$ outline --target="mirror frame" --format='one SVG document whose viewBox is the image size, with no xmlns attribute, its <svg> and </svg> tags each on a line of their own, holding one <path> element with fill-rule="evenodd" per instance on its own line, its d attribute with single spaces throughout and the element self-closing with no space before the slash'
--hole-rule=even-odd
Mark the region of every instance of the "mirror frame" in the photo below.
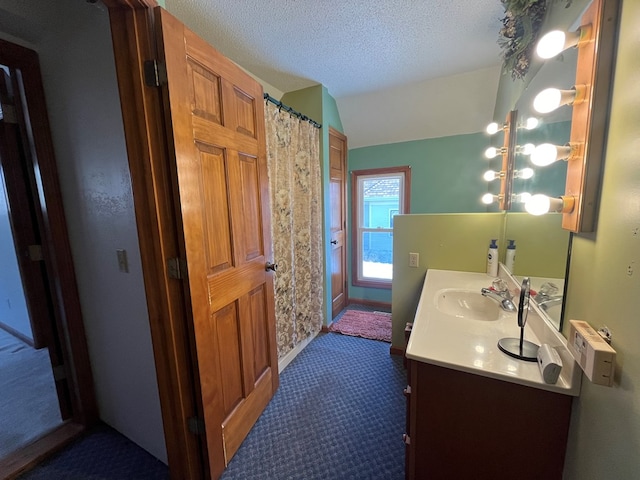
<svg viewBox="0 0 640 480">
<path fill-rule="evenodd" d="M 573 232 L 591 232 L 595 230 L 600 187 L 608 126 L 611 91 L 617 46 L 617 35 L 620 4 L 620 0 L 593 0 L 581 19 L 581 26 L 591 25 L 592 39 L 579 46 L 575 85 L 587 85 L 587 99 L 573 106 L 570 143 L 582 145 L 581 156 L 568 162 L 565 195 L 575 197 L 576 204 L 572 211 L 563 213 L 563 228 Z"/>
</svg>

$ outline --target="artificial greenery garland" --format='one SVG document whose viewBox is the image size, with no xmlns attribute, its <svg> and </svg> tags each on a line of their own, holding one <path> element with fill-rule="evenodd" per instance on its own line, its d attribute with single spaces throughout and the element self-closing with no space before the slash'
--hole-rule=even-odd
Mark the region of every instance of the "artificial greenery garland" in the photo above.
<svg viewBox="0 0 640 480">
<path fill-rule="evenodd" d="M 528 71 L 530 66 L 533 47 L 538 38 L 539 32 L 547 7 L 547 0 L 500 0 L 505 9 L 505 15 L 502 21 L 503 26 L 500 30 L 500 37 L 498 42 L 502 50 L 503 69 L 510 72 L 513 79 L 523 79 Z"/>
</svg>

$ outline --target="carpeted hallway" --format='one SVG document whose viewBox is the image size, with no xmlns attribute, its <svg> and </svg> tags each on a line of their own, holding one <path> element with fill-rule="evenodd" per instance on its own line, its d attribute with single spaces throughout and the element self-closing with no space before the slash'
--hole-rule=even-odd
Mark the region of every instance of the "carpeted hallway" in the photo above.
<svg viewBox="0 0 640 480">
<path fill-rule="evenodd" d="M 389 343 L 335 334 L 321 334 L 282 372 L 280 388 L 252 430 L 223 475 L 222 480 L 349 479 L 370 479 L 399 480 L 404 478 L 404 445 L 402 438 L 405 428 L 405 400 L 402 392 L 406 381 L 401 357 L 389 356 Z M 165 466 L 116 432 L 102 426 L 97 432 L 77 442 L 49 461 L 23 476 L 22 480 L 54 479 L 71 480 L 90 479 L 111 480 L 128 478 L 141 480 L 166 478 L 168 474 Z"/>
<path fill-rule="evenodd" d="M 0 419 L 0 459 L 23 445 L 27 445 L 34 439 L 62 422 L 60 415 L 58 400 L 55 388 L 52 371 L 47 349 L 36 350 L 0 328 Z"/>
</svg>

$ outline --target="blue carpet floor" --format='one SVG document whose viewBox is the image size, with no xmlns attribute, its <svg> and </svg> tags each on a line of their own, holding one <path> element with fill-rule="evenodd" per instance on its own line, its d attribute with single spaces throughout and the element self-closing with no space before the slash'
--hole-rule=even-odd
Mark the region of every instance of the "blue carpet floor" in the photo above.
<svg viewBox="0 0 640 480">
<path fill-rule="evenodd" d="M 404 478 L 404 443 L 405 402 L 402 391 L 406 378 L 400 357 L 390 356 L 388 343 L 330 333 L 320 335 L 282 372 L 280 388 L 230 463 L 222 479 L 262 480 L 367 479 L 399 480 Z M 23 476 L 20 480 L 78 480 L 165 479 L 168 475 L 166 466 L 109 427 L 101 427 L 95 432 L 72 445 L 49 461 Z"/>
<path fill-rule="evenodd" d="M 59 453 L 34 469 L 19 477 L 19 480 L 159 480 L 167 480 L 169 476 L 167 466 L 115 430 L 105 425 L 100 425 Z"/>
<path fill-rule="evenodd" d="M 404 478 L 404 446 L 402 435 L 405 431 L 405 400 L 402 392 L 406 379 L 401 357 L 390 356 L 388 343 L 330 333 L 319 336 L 290 364 L 281 376 L 281 387 L 230 463 L 221 479 L 263 480 L 377 479 L 391 480 Z"/>
</svg>

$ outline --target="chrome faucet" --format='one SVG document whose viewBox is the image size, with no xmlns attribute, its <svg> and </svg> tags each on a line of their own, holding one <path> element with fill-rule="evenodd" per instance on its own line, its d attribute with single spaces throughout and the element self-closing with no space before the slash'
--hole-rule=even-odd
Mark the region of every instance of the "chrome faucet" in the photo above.
<svg viewBox="0 0 640 480">
<path fill-rule="evenodd" d="M 536 302 L 541 309 L 546 310 L 554 306 L 561 305 L 563 300 L 563 296 L 561 295 L 550 296 L 546 295 L 542 295 L 538 294 L 535 298 Z"/>
<path fill-rule="evenodd" d="M 515 312 L 517 309 L 511 298 L 511 295 L 507 289 L 501 292 L 488 288 L 481 288 L 481 294 L 498 302 L 501 308 L 506 311 L 511 312 Z"/>
<path fill-rule="evenodd" d="M 555 283 L 551 282 L 544 282 L 541 286 L 536 296 L 535 295 L 535 300 L 539 307 L 545 311 L 549 308 L 561 304 L 563 299 L 563 294 Z"/>
</svg>

